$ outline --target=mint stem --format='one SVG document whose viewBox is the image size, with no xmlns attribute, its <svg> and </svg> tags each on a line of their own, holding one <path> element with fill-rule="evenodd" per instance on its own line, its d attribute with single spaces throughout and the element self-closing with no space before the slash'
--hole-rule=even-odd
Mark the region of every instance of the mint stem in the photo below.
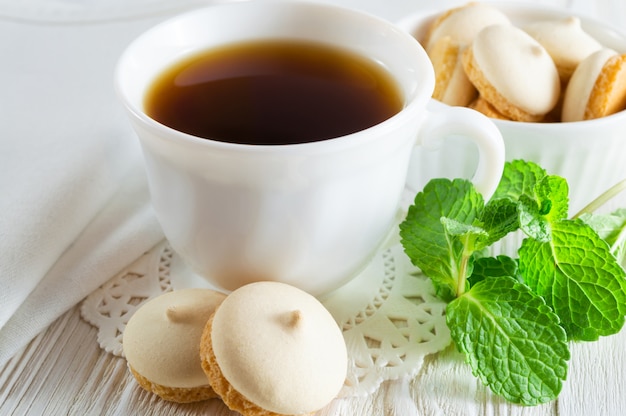
<svg viewBox="0 0 626 416">
<path fill-rule="evenodd" d="M 616 255 L 624 244 L 626 240 L 626 228 L 625 228 L 621 230 L 610 249 L 613 254 Z"/>
<path fill-rule="evenodd" d="M 469 237 L 465 236 L 464 247 L 463 253 L 459 267 L 458 273 L 459 273 L 458 277 L 456 293 L 457 298 L 463 295 L 465 292 L 467 280 L 467 272 L 469 260 L 472 253 L 472 250 L 468 247 L 469 243 Z"/>
<path fill-rule="evenodd" d="M 467 278 L 466 276 L 467 272 L 467 266 L 469 258 L 470 257 L 464 256 L 462 259 L 459 271 L 459 276 L 457 290 L 457 298 L 463 295 L 465 291 Z"/>
<path fill-rule="evenodd" d="M 459 266 L 459 274 L 457 282 L 456 293 L 457 298 L 462 296 L 465 291 L 465 286 L 467 286 L 467 267 L 471 254 L 468 250 L 467 244 L 468 243 L 467 238 L 464 245 L 463 255 L 461 257 L 461 263 Z"/>
<path fill-rule="evenodd" d="M 603 205 L 623 191 L 626 190 L 626 179 L 624 179 L 603 193 L 591 202 L 576 214 L 572 217 L 575 219 L 586 213 L 593 213 Z"/>
</svg>

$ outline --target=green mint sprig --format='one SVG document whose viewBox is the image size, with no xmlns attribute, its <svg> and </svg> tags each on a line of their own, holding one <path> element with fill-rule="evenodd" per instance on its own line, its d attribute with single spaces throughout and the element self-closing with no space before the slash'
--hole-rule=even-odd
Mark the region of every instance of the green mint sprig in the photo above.
<svg viewBox="0 0 626 416">
<path fill-rule="evenodd" d="M 590 341 L 621 331 L 626 313 L 626 273 L 620 264 L 626 240 L 626 209 L 607 215 L 584 212 L 578 218 L 568 219 L 568 183 L 561 177 L 549 175 L 535 163 L 518 160 L 506 163 L 500 185 L 487 203 L 468 180 L 433 179 L 416 197 L 400 227 L 401 242 L 412 263 L 430 278 L 438 296 L 447 302 L 446 319 L 455 345 L 464 354 L 475 375 L 496 393 L 515 403 L 535 405 L 555 399 L 561 391 L 570 355 L 568 341 Z M 515 258 L 504 255 L 494 257 L 484 256 L 491 245 L 518 229 L 525 235 Z"/>
</svg>

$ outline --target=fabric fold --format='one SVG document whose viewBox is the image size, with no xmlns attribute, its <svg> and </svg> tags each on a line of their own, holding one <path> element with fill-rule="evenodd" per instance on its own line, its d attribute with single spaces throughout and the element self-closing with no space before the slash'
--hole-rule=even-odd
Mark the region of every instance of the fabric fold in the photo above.
<svg viewBox="0 0 626 416">
<path fill-rule="evenodd" d="M 137 36 L 168 16 L 162 16 L 94 24 L 51 25 L 3 19 L 0 15 L 0 169 L 0 365 L 64 312 L 163 238 L 160 227 L 151 209 L 140 146 L 114 90 L 114 69 L 123 49 Z"/>
<path fill-rule="evenodd" d="M 87 226 L 38 284 L 0 330 L 0 367 L 39 333 L 62 314 L 116 274 L 164 238 L 160 227 L 150 205 L 143 170 L 135 169 L 125 179 L 121 188 Z"/>
</svg>

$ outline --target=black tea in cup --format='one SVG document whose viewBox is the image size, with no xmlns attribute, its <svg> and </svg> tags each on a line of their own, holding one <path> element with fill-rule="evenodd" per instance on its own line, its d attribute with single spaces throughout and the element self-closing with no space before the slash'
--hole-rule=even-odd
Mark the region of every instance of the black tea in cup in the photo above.
<svg viewBox="0 0 626 416">
<path fill-rule="evenodd" d="M 370 59 L 342 49 L 306 41 L 267 40 L 233 44 L 205 51 L 182 60 L 160 74 L 147 92 L 144 103 L 146 113 L 155 120 L 174 129 L 196 136 L 224 142 L 263 145 L 276 145 L 312 142 L 338 137 L 366 129 L 391 117 L 403 108 L 403 98 L 394 79 L 383 67 Z"/>
</svg>

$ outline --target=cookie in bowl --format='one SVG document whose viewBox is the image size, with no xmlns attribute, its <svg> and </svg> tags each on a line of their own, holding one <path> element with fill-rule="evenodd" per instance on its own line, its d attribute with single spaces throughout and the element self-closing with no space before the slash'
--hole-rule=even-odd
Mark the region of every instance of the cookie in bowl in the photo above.
<svg viewBox="0 0 626 416">
<path fill-rule="evenodd" d="M 626 106 L 626 54 L 620 54 L 610 49 L 605 48 L 593 53 L 581 62 L 577 67 L 568 84 L 563 101 L 562 121 L 567 122 L 581 121 L 605 117 L 623 110 Z"/>
<path fill-rule="evenodd" d="M 480 31 L 463 54 L 463 66 L 468 77 L 480 93 L 481 97 L 489 103 L 501 114 L 512 120 L 531 122 L 541 121 L 555 106 L 559 99 L 561 87 L 558 72 L 554 63 L 547 51 L 533 38 L 521 29 L 511 25 L 492 25 Z"/>
<path fill-rule="evenodd" d="M 511 120 L 507 117 L 501 113 L 492 105 L 482 97 L 479 96 L 469 104 L 468 107 L 477 111 L 491 118 L 503 120 Z"/>
<path fill-rule="evenodd" d="M 427 34 L 422 43 L 428 53 L 440 38 L 449 37 L 453 43 L 464 47 L 471 43 L 476 34 L 486 27 L 495 24 L 511 24 L 507 16 L 496 8 L 483 3 L 475 2 L 450 9 L 440 14 L 429 26 Z"/>
<path fill-rule="evenodd" d="M 523 27 L 523 30 L 529 34 L 543 46 L 550 55 L 556 65 L 563 87 L 567 84 L 577 66 L 587 57 L 598 50 L 602 49 L 602 45 L 582 28 L 580 18 L 574 16 L 561 19 L 536 21 Z"/>
<path fill-rule="evenodd" d="M 472 42 L 475 35 L 485 27 L 495 24 L 509 24 L 509 20 L 503 13 L 492 7 L 481 3 L 471 3 L 466 5 L 449 10 L 438 17 L 429 28 L 427 36 L 423 43 L 433 65 L 436 77 L 436 82 L 433 97 L 448 105 L 467 106 L 477 95 L 476 89 L 467 77 L 464 71 L 461 58 L 464 50 Z"/>
</svg>

